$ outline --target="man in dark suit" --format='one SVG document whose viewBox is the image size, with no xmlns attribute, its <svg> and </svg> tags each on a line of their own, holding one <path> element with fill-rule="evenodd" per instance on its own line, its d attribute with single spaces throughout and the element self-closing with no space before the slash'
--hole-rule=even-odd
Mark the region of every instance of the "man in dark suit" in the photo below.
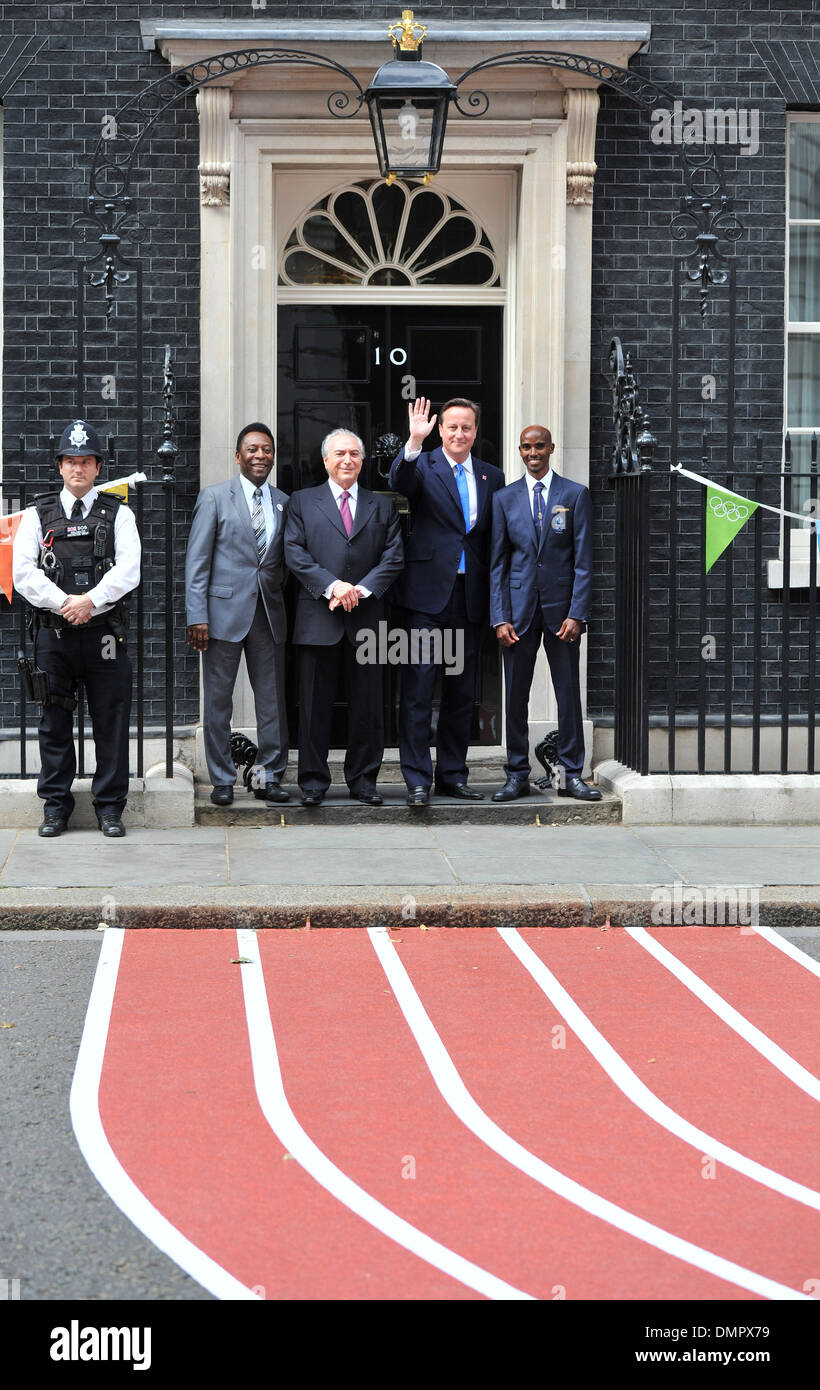
<svg viewBox="0 0 820 1390">
<path fill-rule="evenodd" d="M 462 398 L 450 400 L 441 408 L 439 431 L 443 446 L 428 452 L 422 451 L 438 417 L 429 418 L 430 402 L 422 397 L 410 406 L 410 439 L 391 465 L 390 486 L 409 498 L 412 523 L 406 569 L 396 589 L 396 599 L 404 608 L 410 631 L 440 633 L 450 628 L 463 649 L 463 667 L 459 673 L 444 671 L 436 740 L 435 790 L 438 794 L 470 800 L 483 799 L 481 793 L 469 787 L 466 759 L 476 691 L 477 664 L 488 612 L 489 546 L 493 493 L 505 486 L 502 470 L 471 456 L 478 425 L 478 406 Z M 412 660 L 402 671 L 399 724 L 400 759 L 410 805 L 426 805 L 433 777 L 430 745 L 436 666 L 434 660 Z"/>
<path fill-rule="evenodd" d="M 319 806 L 331 781 L 328 760 L 332 713 L 340 665 L 343 669 L 348 706 L 348 738 L 344 769 L 350 796 L 374 807 L 383 804 L 376 785 L 384 750 L 383 683 L 381 665 L 356 659 L 362 654 L 359 633 L 375 634 L 385 613 L 384 595 L 403 567 L 403 547 L 397 510 L 391 500 L 357 485 L 365 451 L 361 439 L 347 431 L 337 430 L 325 437 L 321 452 L 329 480 L 320 486 L 299 491 L 290 500 L 285 539 L 285 562 L 300 583 L 292 642 L 299 646 L 299 740 L 298 779 L 304 805 Z"/>
<path fill-rule="evenodd" d="M 284 679 L 286 619 L 282 590 L 286 579 L 283 555 L 284 527 L 288 496 L 267 482 L 275 460 L 275 444 L 268 426 L 256 422 L 245 427 L 238 436 L 235 456 L 239 471 L 231 480 L 202 489 L 196 501 L 186 559 L 186 601 L 189 645 L 203 654 L 203 725 L 206 761 L 212 786 L 211 801 L 220 806 L 232 803 L 236 770 L 229 748 L 233 690 L 243 650 L 255 701 L 258 749 L 255 796 L 272 804 L 290 800 L 280 781 L 289 760 Z"/>
<path fill-rule="evenodd" d="M 539 424 L 523 429 L 518 446 L 527 474 L 495 495 L 493 516 L 491 570 L 491 622 L 504 649 L 507 741 L 506 785 L 492 797 L 495 802 L 513 800 L 530 793 L 529 772 L 528 700 L 536 658 L 543 640 L 558 704 L 558 753 L 565 784 L 557 794 L 583 800 L 600 800 L 601 793 L 583 782 L 584 745 L 579 674 L 579 641 L 589 615 L 592 572 L 591 499 L 588 489 L 550 471 L 550 459 L 555 447 L 549 430 Z"/>
</svg>

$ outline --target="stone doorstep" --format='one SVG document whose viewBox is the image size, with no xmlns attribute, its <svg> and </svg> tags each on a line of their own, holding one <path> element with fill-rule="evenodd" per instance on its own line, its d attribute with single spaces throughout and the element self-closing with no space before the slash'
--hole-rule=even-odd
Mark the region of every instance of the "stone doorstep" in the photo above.
<svg viewBox="0 0 820 1390">
<path fill-rule="evenodd" d="M 308 920 L 312 929 L 361 929 L 371 926 L 386 926 L 399 936 L 402 929 L 527 927 L 586 928 L 601 931 L 652 925 L 652 885 L 586 885 L 554 884 L 548 889 L 516 884 L 475 888 L 407 886 L 392 891 L 381 888 L 314 889 L 310 894 L 300 887 L 247 887 L 230 889 L 172 890 L 142 891 L 131 900 L 128 890 L 117 895 L 115 925 L 128 929 L 305 929 Z M 100 927 L 101 901 L 99 889 L 63 889 L 56 912 L 53 889 L 9 889 L 4 891 L 0 931 L 73 929 L 92 930 Z M 820 886 L 804 887 L 785 886 L 759 889 L 760 924 L 777 927 L 820 929 Z M 713 927 L 743 932 L 745 926 L 730 924 Z M 688 930 L 683 924 L 667 930 Z"/>
<path fill-rule="evenodd" d="M 820 823 L 820 774 L 750 774 L 651 774 L 644 777 L 614 760 L 606 760 L 595 767 L 595 781 L 600 788 L 615 795 L 622 802 L 622 819 L 624 825 L 724 825 L 728 824 L 801 825 Z"/>
<path fill-rule="evenodd" d="M 464 801 L 432 794 L 428 806 L 416 808 L 406 806 L 406 786 L 379 782 L 379 790 L 384 800 L 382 807 L 370 807 L 350 797 L 345 785 L 332 785 L 321 807 L 309 808 L 301 805 L 299 789 L 293 784 L 284 784 L 291 797 L 289 802 L 267 804 L 255 798 L 241 785 L 237 786 L 233 803 L 227 807 L 216 807 L 210 800 L 211 787 L 197 784 L 195 810 L 196 824 L 247 827 L 325 825 L 366 825 L 370 826 L 451 824 L 464 825 L 497 825 L 620 824 L 620 800 L 615 796 L 605 792 L 600 802 L 587 803 L 537 790 L 529 796 L 510 803 L 492 803 L 492 795 L 501 785 L 497 780 L 483 781 L 470 777 L 470 785 L 484 794 L 484 801 Z"/>
</svg>

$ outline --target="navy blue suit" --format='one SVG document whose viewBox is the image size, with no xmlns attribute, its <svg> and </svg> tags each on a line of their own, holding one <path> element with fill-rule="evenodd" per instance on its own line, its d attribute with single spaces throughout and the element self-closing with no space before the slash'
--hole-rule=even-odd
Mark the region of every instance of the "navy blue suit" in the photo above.
<svg viewBox="0 0 820 1390">
<path fill-rule="evenodd" d="M 463 633 L 464 668 L 460 675 L 444 674 L 436 738 L 436 780 L 452 783 L 467 781 L 466 758 L 476 692 L 477 661 L 487 620 L 489 589 L 489 550 L 493 495 L 505 486 L 502 470 L 473 456 L 472 461 L 477 497 L 476 525 L 466 532 L 462 506 L 452 467 L 440 447 L 408 462 L 402 449 L 390 467 L 389 486 L 409 498 L 412 528 L 407 548 L 405 569 L 395 588 L 395 599 L 406 611 L 407 627 L 421 631 L 452 628 Z M 433 779 L 430 744 L 436 665 L 419 661 L 403 669 L 399 721 L 399 743 L 402 772 L 408 786 L 430 786 Z M 465 553 L 465 575 L 457 580 L 461 552 Z"/>
<path fill-rule="evenodd" d="M 558 705 L 558 756 L 567 772 L 581 774 L 585 762 L 579 674 L 579 644 L 561 641 L 555 635 L 567 617 L 580 621 L 583 632 L 589 616 L 592 574 L 592 508 L 588 489 L 553 472 L 539 546 L 526 477 L 515 481 L 496 495 L 493 507 L 490 620 L 493 627 L 511 622 L 520 641 L 504 649 L 507 737 L 507 776 L 529 776 L 528 702 L 535 661 L 543 639 Z"/>
</svg>

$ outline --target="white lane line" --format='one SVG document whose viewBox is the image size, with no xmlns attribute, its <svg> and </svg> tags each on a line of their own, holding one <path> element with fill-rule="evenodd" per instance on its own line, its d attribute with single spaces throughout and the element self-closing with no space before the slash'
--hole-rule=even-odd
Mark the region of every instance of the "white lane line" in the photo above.
<svg viewBox="0 0 820 1390">
<path fill-rule="evenodd" d="M 290 1107 L 284 1091 L 256 933 L 248 929 L 237 929 L 238 953 L 252 963 L 242 966 L 242 979 L 255 1085 L 260 1106 L 267 1122 L 287 1150 L 320 1185 L 356 1214 L 408 1251 L 470 1288 L 493 1300 L 525 1300 L 533 1297 L 510 1285 L 436 1241 L 397 1215 L 352 1180 L 325 1155 L 303 1129 Z"/>
<path fill-rule="evenodd" d="M 704 1004 L 794 1084 L 814 1099 L 820 1101 L 820 1080 L 807 1070 L 741 1014 L 687 966 L 664 947 L 642 927 L 626 927 L 622 929 L 652 955 Z"/>
<path fill-rule="evenodd" d="M 764 926 L 759 926 L 751 928 L 760 936 L 799 963 L 807 970 L 820 978 L 820 964 L 801 949 L 796 946 L 791 940 L 783 937 L 772 928 Z"/>
<path fill-rule="evenodd" d="M 497 928 L 498 933 L 605 1072 L 626 1097 L 651 1119 L 707 1156 L 715 1158 L 744 1175 L 786 1196 L 820 1211 L 820 1193 L 775 1171 L 735 1150 L 693 1125 L 651 1091 L 593 1024 L 540 958 L 514 928 Z"/>
<path fill-rule="evenodd" d="M 229 1273 L 190 1241 L 157 1210 L 128 1175 L 112 1149 L 104 1130 L 99 1111 L 99 1088 L 124 936 L 123 928 L 108 927 L 104 933 L 70 1092 L 70 1114 L 78 1145 L 92 1173 L 111 1199 L 130 1221 L 158 1248 L 207 1290 L 222 1300 L 259 1300 L 259 1296 Z"/>
<path fill-rule="evenodd" d="M 521 1145 L 497 1125 L 479 1106 L 468 1091 L 423 1006 L 385 928 L 367 928 L 370 938 L 435 1083 L 446 1102 L 465 1126 L 499 1155 L 540 1184 L 597 1218 L 638 1239 L 710 1274 L 769 1299 L 803 1301 L 809 1296 L 756 1273 L 672 1234 L 593 1192 L 549 1165 Z"/>
</svg>

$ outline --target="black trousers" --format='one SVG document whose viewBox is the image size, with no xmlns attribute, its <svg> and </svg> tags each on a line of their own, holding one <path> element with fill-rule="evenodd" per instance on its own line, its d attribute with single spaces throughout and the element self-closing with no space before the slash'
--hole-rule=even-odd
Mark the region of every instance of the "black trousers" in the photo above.
<svg viewBox="0 0 820 1390">
<path fill-rule="evenodd" d="M 383 682 L 381 665 L 359 664 L 356 659 L 357 648 L 346 636 L 333 645 L 299 645 L 299 741 L 297 781 L 302 791 L 324 794 L 331 782 L 328 760 L 333 709 L 340 668 L 343 672 L 348 711 L 348 734 L 344 773 L 349 790 L 356 793 L 375 789 L 384 751 Z"/>
<path fill-rule="evenodd" d="M 507 760 L 505 771 L 508 776 L 526 777 L 530 774 L 528 710 L 529 697 L 537 655 L 543 640 L 558 707 L 558 753 L 560 762 L 568 772 L 582 774 L 585 755 L 579 669 L 580 643 L 565 643 L 544 626 L 541 608 L 537 606 L 530 626 L 517 643 L 503 649 L 505 679 Z"/>
<path fill-rule="evenodd" d="M 129 724 L 131 704 L 132 670 L 125 642 L 118 642 L 107 625 L 60 629 L 42 628 L 36 636 L 36 660 L 40 668 L 56 679 L 63 688 L 75 693 L 79 679 L 84 682 L 96 753 L 96 769 L 91 782 L 93 804 L 98 815 L 105 813 L 121 814 L 127 799 L 129 774 Z M 76 773 L 72 711 L 50 703 L 43 710 L 38 729 L 41 766 L 37 791 L 47 808 L 69 816 L 76 805 L 70 789 Z"/>
<path fill-rule="evenodd" d="M 438 615 L 407 611 L 404 616 L 409 632 L 449 633 L 449 644 L 442 643 L 442 648 L 463 656 L 463 668 L 451 675 L 444 665 L 441 684 L 441 698 L 436 733 L 436 779 L 443 782 L 465 782 L 468 775 L 466 760 L 476 695 L 478 660 L 484 628 L 469 621 L 466 609 L 464 577 L 458 576 L 448 605 Z M 430 752 L 433 702 L 437 668 L 435 661 L 414 661 L 402 669 L 399 721 L 399 742 L 401 769 L 407 786 L 431 786 L 433 774 Z"/>
</svg>

